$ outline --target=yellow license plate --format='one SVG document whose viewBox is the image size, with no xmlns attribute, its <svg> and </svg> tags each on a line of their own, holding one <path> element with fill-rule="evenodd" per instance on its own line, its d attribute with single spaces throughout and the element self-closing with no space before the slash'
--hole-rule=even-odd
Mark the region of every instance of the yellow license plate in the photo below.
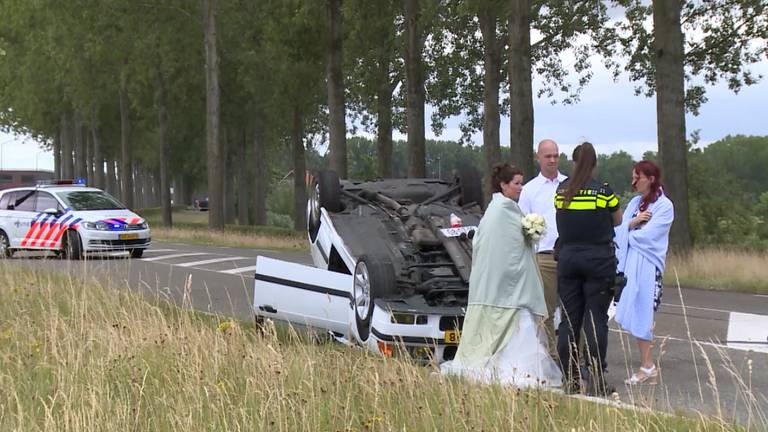
<svg viewBox="0 0 768 432">
<path fill-rule="evenodd" d="M 137 233 L 132 233 L 128 234 L 120 234 L 119 237 L 120 240 L 131 240 L 138 239 L 139 237 Z"/>
<path fill-rule="evenodd" d="M 446 344 L 458 344 L 460 339 L 460 331 L 456 330 L 446 330 L 445 333 L 444 340 Z"/>
</svg>

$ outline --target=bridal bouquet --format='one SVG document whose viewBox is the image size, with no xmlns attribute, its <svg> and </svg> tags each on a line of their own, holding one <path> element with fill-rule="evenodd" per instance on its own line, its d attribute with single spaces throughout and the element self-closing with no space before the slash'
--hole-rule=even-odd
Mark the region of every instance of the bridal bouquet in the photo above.
<svg viewBox="0 0 768 432">
<path fill-rule="evenodd" d="M 538 242 L 546 233 L 546 222 L 543 216 L 535 213 L 525 215 L 522 219 L 522 227 L 524 236 L 529 242 L 534 243 Z"/>
</svg>

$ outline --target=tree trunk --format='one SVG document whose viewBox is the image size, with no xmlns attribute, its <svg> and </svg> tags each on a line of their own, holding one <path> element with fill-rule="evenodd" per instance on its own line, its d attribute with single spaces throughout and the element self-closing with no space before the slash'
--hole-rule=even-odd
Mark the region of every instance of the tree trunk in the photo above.
<svg viewBox="0 0 768 432">
<path fill-rule="evenodd" d="M 60 131 L 61 149 L 61 176 L 65 179 L 71 179 L 74 175 L 72 135 L 72 131 L 71 118 L 67 112 L 62 114 Z"/>
<path fill-rule="evenodd" d="M 157 80 L 157 87 L 156 100 L 158 111 L 159 162 L 159 193 L 162 218 L 162 224 L 167 227 L 172 227 L 172 212 L 170 191 L 169 172 L 170 144 L 168 138 L 168 119 L 166 89 L 164 78 L 161 71 L 157 70 L 156 78 Z"/>
<path fill-rule="evenodd" d="M 266 202 L 269 179 L 267 173 L 267 157 L 263 118 L 262 114 L 259 112 L 254 120 L 253 145 L 253 152 L 254 182 L 253 205 L 253 223 L 256 225 L 267 225 L 267 213 Z"/>
<path fill-rule="evenodd" d="M 388 178 L 392 177 L 393 146 L 392 139 L 392 85 L 390 81 L 390 60 L 388 56 L 383 55 L 379 58 L 378 65 L 378 76 L 377 97 L 376 101 L 377 107 L 377 134 L 378 168 L 379 176 L 383 178 Z"/>
<path fill-rule="evenodd" d="M 223 154 L 219 137 L 220 105 L 219 70 L 219 61 L 217 47 L 217 18 L 218 0 L 203 0 L 205 59 L 206 88 L 207 164 L 209 219 L 209 229 L 224 229 L 223 195 L 224 191 L 223 178 Z"/>
<path fill-rule="evenodd" d="M 237 219 L 238 225 L 248 225 L 248 213 L 249 206 L 248 191 L 249 179 L 247 167 L 247 134 L 244 127 L 237 139 L 237 200 L 237 206 L 238 210 Z"/>
<path fill-rule="evenodd" d="M 84 126 L 84 133 L 86 145 L 86 174 L 89 185 L 94 185 L 94 174 L 93 151 L 93 145 L 92 134 L 88 133 L 88 128 Z"/>
<path fill-rule="evenodd" d="M 419 0 L 405 0 L 406 43 L 405 53 L 407 114 L 406 118 L 407 128 L 408 158 L 408 177 L 422 178 L 426 176 L 425 125 L 425 92 L 422 65 L 422 57 L 424 41 L 421 26 L 421 14 Z"/>
<path fill-rule="evenodd" d="M 660 164 L 665 180 L 665 192 L 675 204 L 675 220 L 671 228 L 670 239 L 670 247 L 673 252 L 685 254 L 689 253 L 692 247 L 689 219 L 686 131 L 684 99 L 685 95 L 684 82 L 684 42 L 680 19 L 682 4 L 681 0 L 653 1 L 653 16 L 655 37 L 654 50 L 657 114 L 657 132 Z"/>
<path fill-rule="evenodd" d="M 478 12 L 478 17 L 483 40 L 484 72 L 483 102 L 484 106 L 483 119 L 483 149 L 486 165 L 486 173 L 490 173 L 494 164 L 499 162 L 501 158 L 500 143 L 500 113 L 499 98 L 501 75 L 501 64 L 502 46 L 499 41 L 497 31 L 498 17 L 488 4 Z"/>
<path fill-rule="evenodd" d="M 341 0 L 327 0 L 328 43 L 327 48 L 327 83 L 329 118 L 329 149 L 330 169 L 336 172 L 340 178 L 347 178 L 347 164 L 345 108 L 344 86 L 342 68 L 342 27 Z"/>
<path fill-rule="evenodd" d="M 93 183 L 96 187 L 104 189 L 106 188 L 104 171 L 103 154 L 102 156 L 101 143 L 100 128 L 98 125 L 94 125 L 91 130 L 93 145 L 94 174 Z"/>
<path fill-rule="evenodd" d="M 532 64 L 531 57 L 530 29 L 531 9 L 531 0 L 511 0 L 511 6 L 508 23 L 509 29 L 509 72 L 510 94 L 510 142 L 512 162 L 523 170 L 526 177 L 532 176 L 534 168 L 533 161 L 533 138 L 534 122 L 531 68 Z"/>
<path fill-rule="evenodd" d="M 74 178 L 87 178 L 86 162 L 87 158 L 84 139 L 82 131 L 83 127 L 82 117 L 79 111 L 75 110 L 73 123 L 74 131 Z"/>
<path fill-rule="evenodd" d="M 61 137 L 60 135 L 61 127 L 57 127 L 54 133 L 53 140 L 54 171 L 54 179 L 62 179 L 61 172 Z"/>
<path fill-rule="evenodd" d="M 306 167 L 304 143 L 303 142 L 303 115 L 297 107 L 293 108 L 291 138 L 294 167 L 294 229 L 297 231 L 302 231 L 306 229 L 306 210 L 307 198 L 305 180 Z"/>
<path fill-rule="evenodd" d="M 233 158 L 231 154 L 227 154 L 225 158 L 224 181 L 224 216 L 225 224 L 234 224 L 236 216 L 235 201 L 235 177 L 236 173 Z M 232 129 L 228 135 L 237 135 Z M 230 153 L 231 147 L 228 145 L 227 153 Z M 231 144 L 230 140 L 227 144 Z"/>
<path fill-rule="evenodd" d="M 124 70 L 120 82 L 119 98 L 121 127 L 121 151 L 119 177 L 120 175 L 120 193 L 123 204 L 129 208 L 133 208 L 132 150 L 130 140 L 131 127 L 130 120 L 130 110 L 127 91 L 127 76 Z"/>
<path fill-rule="evenodd" d="M 115 160 L 108 158 L 106 160 L 106 180 L 105 185 L 109 193 L 113 195 L 118 195 L 116 185 L 119 184 L 116 179 Z"/>
</svg>

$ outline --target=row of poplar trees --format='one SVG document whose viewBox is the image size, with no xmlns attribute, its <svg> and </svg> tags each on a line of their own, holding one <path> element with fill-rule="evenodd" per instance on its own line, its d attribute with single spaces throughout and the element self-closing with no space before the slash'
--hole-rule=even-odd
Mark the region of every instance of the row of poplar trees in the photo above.
<svg viewBox="0 0 768 432">
<path fill-rule="evenodd" d="M 146 190 L 159 191 L 164 223 L 171 225 L 171 186 L 180 199 L 189 201 L 193 190 L 206 190 L 210 206 L 209 228 L 218 229 L 231 222 L 266 224 L 266 199 L 273 177 L 274 161 L 289 159 L 293 168 L 296 229 L 304 227 L 306 148 L 328 143 L 328 168 L 347 176 L 346 138 L 360 127 L 376 136 L 379 176 L 392 175 L 393 129 L 407 134 L 408 177 L 425 177 L 425 106 L 434 107 L 429 126 L 438 134 L 448 117 L 461 116 L 464 139 L 481 130 L 484 159 L 488 167 L 501 157 L 500 119 L 509 117 L 511 160 L 533 174 L 534 96 L 560 103 L 577 103 L 580 90 L 588 84 L 610 86 L 611 82 L 590 83 L 592 68 L 601 62 L 618 76 L 626 73 L 637 85 L 637 95 L 656 96 L 659 157 L 677 214 L 671 241 L 679 252 L 692 248 L 688 216 L 685 113 L 696 112 L 706 100 L 705 86 L 724 79 L 735 92 L 757 80 L 747 68 L 766 57 L 768 7 L 765 0 L 564 0 L 560 1 L 520 0 L 111 0 L 0 0 L 0 125 L 7 130 L 29 134 L 53 150 L 58 177 L 87 176 L 91 183 L 114 190 L 129 207 Z"/>
</svg>

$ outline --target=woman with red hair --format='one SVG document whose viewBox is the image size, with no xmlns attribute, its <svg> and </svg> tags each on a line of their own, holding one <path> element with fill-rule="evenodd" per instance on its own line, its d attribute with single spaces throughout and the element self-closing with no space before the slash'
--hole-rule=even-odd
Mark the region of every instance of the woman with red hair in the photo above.
<svg viewBox="0 0 768 432">
<path fill-rule="evenodd" d="M 623 217 L 621 225 L 616 228 L 618 271 L 625 274 L 627 282 L 621 294 L 616 310 L 616 322 L 637 339 L 641 360 L 640 368 L 624 382 L 630 385 L 658 383 L 659 372 L 653 360 L 652 348 L 654 313 L 659 307 L 662 293 L 662 279 L 668 247 L 669 233 L 674 217 L 674 208 L 672 202 L 664 195 L 660 170 L 652 161 L 641 161 L 634 166 L 632 177 L 632 187 L 638 194 L 628 204 Z"/>
</svg>

